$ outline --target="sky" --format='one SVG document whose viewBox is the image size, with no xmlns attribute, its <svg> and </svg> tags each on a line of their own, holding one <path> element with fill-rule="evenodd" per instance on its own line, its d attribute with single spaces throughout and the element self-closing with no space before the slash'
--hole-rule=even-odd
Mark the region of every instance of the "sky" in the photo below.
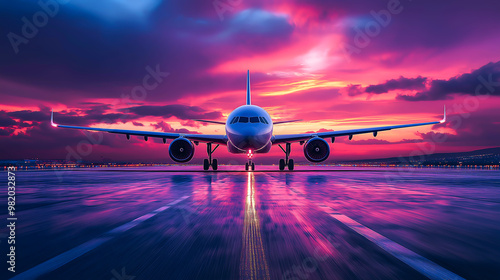
<svg viewBox="0 0 500 280">
<path fill-rule="evenodd" d="M 257 1 L 241 0 L 191 1 L 131 0 L 60 0 L 22 1 L 0 1 L 0 159 L 51 159 L 158 162 L 173 163 L 168 154 L 168 146 L 155 139 L 147 141 L 136 137 L 126 140 L 125 136 L 60 129 L 50 127 L 50 110 L 54 109 L 56 122 L 61 124 L 171 132 L 224 134 L 224 126 L 197 122 L 192 119 L 224 121 L 233 109 L 244 104 L 246 69 L 251 73 L 252 103 L 266 109 L 274 120 L 302 119 L 302 122 L 278 125 L 274 129 L 275 134 L 337 130 L 440 120 L 446 104 L 449 121 L 444 124 L 382 132 L 377 135 L 359 135 L 350 140 L 340 137 L 331 146 L 330 161 L 422 155 L 437 152 L 458 152 L 500 146 L 500 52 L 499 1 L 322 0 Z M 221 146 L 214 155 L 221 163 L 240 163 L 245 161 L 245 155 L 231 155 Z M 255 162 L 273 162 L 284 156 L 279 147 L 273 147 L 270 154 L 255 155 Z M 305 161 L 302 146 L 294 143 L 291 156 L 298 162 Z M 205 145 L 196 146 L 194 164 L 206 157 Z"/>
</svg>

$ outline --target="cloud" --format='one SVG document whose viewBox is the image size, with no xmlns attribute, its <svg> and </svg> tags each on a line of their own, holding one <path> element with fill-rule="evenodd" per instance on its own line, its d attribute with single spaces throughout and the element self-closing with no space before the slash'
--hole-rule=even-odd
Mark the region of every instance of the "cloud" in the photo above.
<svg viewBox="0 0 500 280">
<path fill-rule="evenodd" d="M 49 122 L 42 122 L 34 125 L 28 128 L 24 131 L 14 133 L 10 130 L 0 132 L 0 134 L 8 134 L 8 137 L 0 137 L 0 146 L 7 147 L 2 149 L 1 158 L 6 159 L 41 158 L 42 159 L 65 159 L 68 154 L 68 148 L 73 150 L 80 149 L 86 151 L 88 146 L 81 148 L 81 141 L 89 141 L 87 135 L 91 135 L 91 137 L 97 138 L 97 132 L 84 132 L 77 130 L 53 128 Z M 104 136 L 99 145 L 93 145 L 93 150 L 103 149 L 104 150 L 121 149 L 130 144 L 122 138 L 116 135 L 100 133 Z M 87 155 L 95 158 L 99 158 L 99 153 L 91 153 Z"/>
<path fill-rule="evenodd" d="M 430 88 L 425 91 L 419 92 L 414 95 L 398 95 L 396 99 L 400 100 L 413 101 L 440 100 L 451 99 L 453 94 L 472 95 L 479 95 L 488 94 L 500 96 L 500 61 L 498 62 L 491 62 L 473 71 L 445 80 L 436 79 L 431 81 Z"/>
<path fill-rule="evenodd" d="M 288 38 L 293 30 L 293 26 L 288 21 L 288 16 L 284 14 L 275 14 L 265 10 L 255 9 L 247 9 L 236 14 L 232 20 L 232 22 L 230 30 L 239 36 L 258 35 L 265 35 L 278 36 L 277 40 Z"/>
<path fill-rule="evenodd" d="M 348 96 L 357 96 L 363 94 L 364 92 L 363 87 L 362 89 L 361 85 L 356 85 L 350 84 L 344 89 Z"/>
<path fill-rule="evenodd" d="M 345 144 L 352 145 L 376 145 L 397 144 L 418 143 L 423 142 L 423 140 L 419 139 L 404 139 L 400 141 L 393 141 L 393 142 L 385 140 L 377 139 L 367 139 L 365 140 L 356 140 L 344 141 Z"/>
<path fill-rule="evenodd" d="M 186 121 L 181 121 L 181 125 L 184 126 L 188 126 L 192 127 L 199 128 L 202 126 L 206 126 L 209 124 L 205 122 L 201 122 L 192 120 L 184 120 Z"/>
<path fill-rule="evenodd" d="M 358 96 L 365 93 L 375 94 L 379 94 L 386 93 L 393 90 L 413 90 L 424 89 L 426 85 L 427 78 L 420 76 L 416 78 L 406 78 L 402 76 L 396 79 L 391 79 L 379 84 L 371 85 L 364 88 L 358 84 L 351 84 L 341 90 L 349 96 Z"/>
<path fill-rule="evenodd" d="M 335 130 L 322 128 L 317 131 L 308 131 L 304 133 L 318 133 L 327 132 L 331 132 Z"/>
<path fill-rule="evenodd" d="M 173 127 L 167 123 L 163 121 L 151 125 L 156 129 L 159 129 L 163 131 L 164 132 L 170 132 L 186 134 L 198 134 L 198 132 L 190 131 L 187 129 L 184 128 L 178 129 L 171 128 Z"/>
<path fill-rule="evenodd" d="M 465 147 L 469 146 L 482 147 L 495 147 L 499 146 L 500 132 L 500 122 L 498 122 L 498 114 L 497 109 L 485 109 L 487 110 L 478 111 L 467 114 L 450 114 L 446 123 L 434 125 L 432 129 L 444 128 L 451 129 L 453 132 L 438 132 L 432 131 L 428 133 L 419 133 L 420 137 L 425 141 L 432 142 L 448 146 L 460 146 Z"/>
<path fill-rule="evenodd" d="M 136 115 L 141 117 L 148 116 L 152 116 L 168 118 L 171 117 L 176 117 L 183 120 L 198 119 L 204 119 L 211 120 L 218 119 L 222 117 L 222 113 L 217 111 L 207 111 L 197 106 L 191 106 L 174 104 L 172 105 L 155 106 L 153 105 L 146 105 L 131 107 L 121 110 L 123 111 L 130 112 Z"/>
<path fill-rule="evenodd" d="M 40 122 L 48 120 L 50 116 L 47 114 L 41 111 L 23 110 L 19 111 L 16 111 L 7 113 L 7 115 L 15 119 L 18 119 L 22 121 L 29 121 Z"/>
<path fill-rule="evenodd" d="M 394 90 L 416 90 L 425 88 L 425 84 L 428 79 L 420 76 L 416 78 L 406 78 L 401 76 L 397 79 L 392 79 L 380 84 L 374 85 L 370 85 L 365 88 L 365 92 L 370 93 L 379 94 L 388 92 Z"/>
<path fill-rule="evenodd" d="M 358 53 L 351 57 L 357 61 L 376 60 L 379 66 L 394 67 L 410 62 L 421 63 L 421 58 L 432 59 L 456 48 L 467 45 L 472 48 L 483 42 L 495 42 L 494 36 L 500 35 L 498 29 L 494 30 L 493 26 L 500 24 L 500 18 L 494 14 L 493 9 L 500 9 L 500 2 L 482 1 L 475 3 L 467 1 L 438 1 L 426 0 L 422 1 L 397 1 L 402 10 L 399 14 L 392 14 L 386 26 L 379 25 L 377 35 L 369 37 L 369 44 Z M 372 14 L 387 9 L 387 4 L 392 1 L 383 2 L 366 0 L 362 1 L 330 1 L 316 0 L 307 4 L 321 14 L 321 10 L 335 18 L 341 18 L 343 22 L 345 42 L 355 46 L 354 40 L 361 29 L 366 37 L 366 30 L 378 22 Z M 306 1 L 300 0 L 301 5 Z M 425 20 L 421 19 L 424 14 Z"/>
<path fill-rule="evenodd" d="M 11 135 L 14 131 L 14 129 L 12 128 L 0 128 L 0 136 L 7 136 Z"/>
<path fill-rule="evenodd" d="M 0 111 L 0 127 L 7 127 L 16 125 L 17 123 L 16 121 L 12 119 L 12 117 L 8 115 L 5 111 Z"/>
<path fill-rule="evenodd" d="M 227 20 L 221 22 L 211 3 L 192 5 L 163 1 L 157 6 L 155 2 L 148 6 L 148 11 L 154 8 L 154 12 L 146 14 L 142 22 L 132 21 L 116 21 L 106 17 L 107 12 L 97 17 L 81 6 L 89 4 L 79 1 L 79 5 L 60 7 L 59 13 L 27 44 L 21 44 L 19 53 L 15 54 L 10 43 L 0 44 L 2 59 L 0 66 L 0 83 L 13 83 L 20 87 L 34 87 L 43 92 L 43 96 L 28 90 L 17 91 L 15 95 L 38 100 L 67 103 L 76 99 L 109 98 L 119 99 L 124 92 L 130 94 L 133 88 L 142 84 L 143 78 L 147 74 L 146 67 L 159 65 L 160 69 L 172 74 L 147 95 L 147 101 L 175 101 L 180 97 L 205 95 L 209 93 L 244 88 L 244 82 L 239 84 L 238 77 L 243 77 L 248 65 L 241 67 L 241 73 L 218 74 L 209 71 L 222 62 L 288 47 L 294 31 L 285 14 L 278 14 L 262 9 L 235 10 Z M 0 25 L 9 27 L 8 31 L 21 34 L 23 16 L 29 16 L 40 9 L 36 2 L 26 2 L 19 5 L 0 4 Z M 110 12 L 125 15 L 129 5 L 140 6 L 144 4 L 126 4 L 124 8 Z M 191 16 L 193 12 L 200 17 L 195 19 Z M 96 10 L 103 5 L 96 5 Z"/>
</svg>

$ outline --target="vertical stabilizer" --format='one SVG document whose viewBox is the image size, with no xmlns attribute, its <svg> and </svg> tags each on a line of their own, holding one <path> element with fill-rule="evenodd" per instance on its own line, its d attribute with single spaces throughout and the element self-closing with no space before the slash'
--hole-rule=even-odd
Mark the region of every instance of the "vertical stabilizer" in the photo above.
<svg viewBox="0 0 500 280">
<path fill-rule="evenodd" d="M 251 100 L 250 83 L 249 70 L 247 70 L 247 84 L 246 101 L 246 105 L 251 105 Z"/>
</svg>

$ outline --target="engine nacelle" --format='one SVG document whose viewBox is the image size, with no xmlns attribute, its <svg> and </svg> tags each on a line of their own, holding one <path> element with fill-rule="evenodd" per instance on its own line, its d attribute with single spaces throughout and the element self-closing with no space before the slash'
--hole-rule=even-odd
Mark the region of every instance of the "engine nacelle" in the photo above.
<svg viewBox="0 0 500 280">
<path fill-rule="evenodd" d="M 176 162 L 180 162 L 182 163 L 190 161 L 194 155 L 194 153 L 195 149 L 193 144 L 190 140 L 183 138 L 175 138 L 169 146 L 169 154 L 172 160 Z"/>
<path fill-rule="evenodd" d="M 330 152 L 330 148 L 328 142 L 321 138 L 317 137 L 316 137 L 307 141 L 304 145 L 304 154 L 307 160 L 311 161 L 312 162 L 321 162 L 325 160 L 329 157 Z"/>
</svg>

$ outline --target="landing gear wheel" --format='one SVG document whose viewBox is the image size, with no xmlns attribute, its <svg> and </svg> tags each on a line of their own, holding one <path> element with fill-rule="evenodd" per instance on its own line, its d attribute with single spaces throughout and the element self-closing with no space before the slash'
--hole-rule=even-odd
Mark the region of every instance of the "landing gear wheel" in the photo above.
<svg viewBox="0 0 500 280">
<path fill-rule="evenodd" d="M 208 170 L 210 166 L 209 160 L 208 159 L 204 159 L 203 165 L 203 169 L 206 170 Z"/>
<path fill-rule="evenodd" d="M 285 159 L 280 159 L 279 162 L 279 167 L 280 171 L 283 171 L 287 166 L 290 171 L 294 170 L 294 163 L 293 159 L 289 159 L 289 158 L 291 151 L 291 143 L 286 143 L 286 145 L 284 149 L 281 145 L 282 144 L 278 144 L 278 145 L 280 148 L 285 154 Z"/>
<path fill-rule="evenodd" d="M 249 169 L 249 164 L 247 163 L 245 163 L 245 170 L 248 171 Z"/>
<path fill-rule="evenodd" d="M 255 165 L 252 161 L 251 168 L 251 170 L 254 171 L 255 169 Z"/>
<path fill-rule="evenodd" d="M 212 155 L 219 146 L 219 144 L 216 145 L 214 149 L 212 149 L 212 143 L 207 143 L 207 149 L 208 159 L 204 159 L 203 164 L 203 169 L 208 171 L 211 165 L 214 171 L 217 170 L 218 166 L 217 166 L 218 164 L 217 159 L 213 159 L 212 161 Z"/>
<path fill-rule="evenodd" d="M 279 170 L 282 171 L 285 169 L 285 161 L 284 159 L 280 159 L 279 162 Z"/>
</svg>

